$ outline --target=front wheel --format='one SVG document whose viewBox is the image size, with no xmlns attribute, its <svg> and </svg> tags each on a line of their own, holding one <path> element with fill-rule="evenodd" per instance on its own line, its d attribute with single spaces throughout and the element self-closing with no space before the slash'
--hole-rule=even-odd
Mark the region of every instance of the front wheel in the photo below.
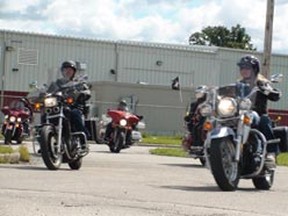
<svg viewBox="0 0 288 216">
<path fill-rule="evenodd" d="M 6 130 L 5 134 L 4 135 L 4 143 L 7 144 L 11 144 L 12 140 L 12 130 Z"/>
<path fill-rule="evenodd" d="M 111 152 L 115 153 L 119 153 L 123 147 L 125 138 L 125 136 L 124 132 L 120 131 L 116 130 L 118 131 L 115 131 L 116 135 L 116 138 L 111 142 L 109 147 Z"/>
<path fill-rule="evenodd" d="M 46 166 L 49 170 L 56 170 L 60 168 L 62 161 L 62 156 L 60 147 L 57 144 L 57 135 L 54 130 L 53 127 L 48 125 L 43 127 L 41 133 L 40 141 L 41 155 L 44 162 Z"/>
<path fill-rule="evenodd" d="M 235 156 L 236 150 L 234 145 L 230 139 L 228 138 L 222 138 L 220 139 L 216 139 L 211 142 L 210 153 L 210 161 L 212 173 L 217 184 L 221 190 L 226 191 L 233 191 L 237 188 L 239 181 L 239 169 L 238 164 L 235 160 Z"/>
</svg>

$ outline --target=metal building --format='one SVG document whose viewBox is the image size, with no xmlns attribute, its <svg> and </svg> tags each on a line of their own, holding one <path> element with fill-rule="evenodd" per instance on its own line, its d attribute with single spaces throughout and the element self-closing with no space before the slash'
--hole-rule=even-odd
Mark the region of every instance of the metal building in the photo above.
<svg viewBox="0 0 288 216">
<path fill-rule="evenodd" d="M 189 101 L 193 95 L 192 92 L 193 88 L 201 84 L 212 85 L 222 85 L 233 82 L 240 77 L 235 63 L 245 54 L 250 53 L 262 60 L 262 53 L 222 48 L 185 45 L 163 44 L 126 41 L 110 41 L 39 34 L 0 30 L 0 73 L 2 78 L 0 86 L 1 94 L 1 107 L 6 104 L 12 98 L 26 95 L 29 90 L 29 83 L 36 80 L 41 84 L 46 83 L 51 77 L 51 73 L 58 70 L 63 61 L 71 59 L 78 61 L 86 71 L 90 81 L 94 83 L 94 95 L 91 100 L 92 105 L 98 107 L 92 115 L 100 115 L 105 109 L 107 104 L 116 105 L 118 98 L 134 95 L 133 93 L 140 86 L 142 96 L 136 96 L 139 101 L 138 105 L 146 115 L 146 119 L 151 125 L 147 124 L 147 131 L 157 133 L 162 132 L 173 133 L 182 130 L 182 118 Z M 283 115 L 282 124 L 288 124 L 287 89 L 286 81 L 288 76 L 288 56 L 273 54 L 271 61 L 271 73 L 283 73 L 286 78 L 283 83 L 277 85 L 283 92 L 283 96 L 280 102 L 270 104 L 271 113 Z M 178 93 L 170 89 L 171 80 L 179 75 L 182 92 Z M 158 121 L 154 121 L 156 115 L 162 108 L 169 117 L 161 117 Z M 126 86 L 124 91 L 116 91 L 119 86 Z M 147 100 L 150 95 L 151 101 Z M 102 86 L 100 90 L 97 85 Z M 173 101 L 168 99 L 174 97 Z M 147 108 L 154 106 L 154 109 Z M 113 94 L 113 97 L 107 96 Z"/>
</svg>

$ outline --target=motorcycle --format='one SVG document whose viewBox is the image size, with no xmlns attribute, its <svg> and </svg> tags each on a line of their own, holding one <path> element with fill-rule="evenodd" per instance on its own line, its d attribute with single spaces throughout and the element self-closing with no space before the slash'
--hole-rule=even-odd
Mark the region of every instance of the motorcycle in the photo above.
<svg viewBox="0 0 288 216">
<path fill-rule="evenodd" d="M 267 141 L 264 135 L 254 125 L 258 115 L 256 112 L 251 110 L 251 97 L 260 89 L 255 86 L 248 95 L 246 94 L 248 86 L 242 83 L 235 84 L 221 87 L 210 87 L 207 93 L 208 97 L 200 108 L 201 115 L 206 116 L 206 120 L 203 126 L 207 132 L 207 137 L 204 144 L 204 152 L 207 165 L 220 189 L 224 191 L 232 191 L 236 190 L 240 179 L 251 179 L 256 189 L 268 190 L 272 187 L 274 178 L 276 163 L 271 164 L 266 158 L 267 154 L 267 145 L 282 142 L 279 138 Z M 281 80 L 281 75 L 274 75 L 271 80 L 274 84 Z"/>
<path fill-rule="evenodd" d="M 201 164 L 202 164 L 204 167 L 206 163 L 206 159 L 204 153 L 204 146 L 205 138 L 206 130 L 205 132 L 202 128 L 201 131 L 201 133 L 202 137 L 200 138 L 201 142 L 201 145 L 199 146 L 193 146 L 193 142 L 194 140 L 192 135 L 188 128 L 188 124 L 189 123 L 185 122 L 185 126 L 186 130 L 184 135 L 182 138 L 182 147 L 184 151 L 188 152 L 189 157 L 193 158 L 194 159 L 199 159 Z"/>
<path fill-rule="evenodd" d="M 32 114 L 31 110 L 30 109 L 26 107 L 25 100 L 15 100 L 11 102 L 10 106 L 4 106 L 1 110 L 4 115 L 5 115 L 4 120 L 1 131 L 4 137 L 4 143 L 7 144 L 11 144 L 13 140 L 17 142 L 17 144 L 21 144 L 24 139 L 30 135 L 30 131 L 29 124 Z"/>
<path fill-rule="evenodd" d="M 88 148 L 86 133 L 75 130 L 75 126 L 70 123 L 69 116 L 71 112 L 71 106 L 73 106 L 80 95 L 90 91 L 89 88 L 90 88 L 85 79 L 75 82 L 71 82 L 59 89 L 56 88 L 48 91 L 43 97 L 43 109 L 45 113 L 45 121 L 38 129 L 38 140 L 43 161 L 47 168 L 51 170 L 55 170 L 59 169 L 62 163 L 67 163 L 71 169 L 77 170 L 81 168 L 82 164 L 82 158 L 89 153 L 89 146 Z"/>
<path fill-rule="evenodd" d="M 110 151 L 114 153 L 119 153 L 122 149 L 127 148 L 134 144 L 135 140 L 133 140 L 134 134 L 133 136 L 133 131 L 135 131 L 136 127 L 139 122 L 139 121 L 143 119 L 143 116 L 138 116 L 128 112 L 124 111 L 111 109 L 112 110 L 108 110 L 107 115 L 111 117 L 112 121 L 110 123 L 112 128 L 109 139 L 108 144 Z M 106 130 L 110 127 L 108 126 L 107 125 Z M 142 137 L 138 138 L 139 139 Z"/>
</svg>

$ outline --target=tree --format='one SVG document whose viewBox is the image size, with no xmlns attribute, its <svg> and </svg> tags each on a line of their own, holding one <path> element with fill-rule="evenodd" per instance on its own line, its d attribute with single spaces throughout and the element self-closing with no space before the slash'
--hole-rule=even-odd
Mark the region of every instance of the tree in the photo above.
<svg viewBox="0 0 288 216">
<path fill-rule="evenodd" d="M 224 26 L 209 26 L 205 28 L 200 32 L 196 32 L 192 34 L 189 38 L 189 44 L 192 45 L 205 45 L 210 46 L 214 45 L 215 46 L 232 48 L 250 50 L 256 50 L 250 42 L 251 41 L 251 37 L 247 34 L 245 28 L 241 27 L 238 23 L 236 26 L 232 26 L 230 30 Z"/>
</svg>

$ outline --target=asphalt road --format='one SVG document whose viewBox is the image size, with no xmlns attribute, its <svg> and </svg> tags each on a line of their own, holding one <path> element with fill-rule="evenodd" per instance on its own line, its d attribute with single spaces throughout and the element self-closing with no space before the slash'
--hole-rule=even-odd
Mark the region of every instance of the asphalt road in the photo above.
<svg viewBox="0 0 288 216">
<path fill-rule="evenodd" d="M 202 167 L 198 161 L 190 158 L 181 158 L 151 155 L 148 150 L 152 147 L 133 146 L 132 148 L 124 150 L 119 154 L 111 154 L 106 145 L 91 145 L 91 153 L 84 159 L 82 168 L 78 171 L 71 171 L 66 163 L 62 165 L 60 170 L 54 171 L 47 170 L 40 157 L 33 156 L 30 164 L 0 164 L 0 216 L 12 216 L 51 215 L 72 216 L 76 215 L 119 216 L 188 216 L 205 215 L 228 216 L 232 215 L 251 216 L 267 215 L 280 216 L 288 215 L 288 167 L 278 167 L 273 188 L 269 191 L 255 190 L 251 180 L 241 180 L 237 192 L 224 192 L 219 189 L 208 169 Z"/>
</svg>

